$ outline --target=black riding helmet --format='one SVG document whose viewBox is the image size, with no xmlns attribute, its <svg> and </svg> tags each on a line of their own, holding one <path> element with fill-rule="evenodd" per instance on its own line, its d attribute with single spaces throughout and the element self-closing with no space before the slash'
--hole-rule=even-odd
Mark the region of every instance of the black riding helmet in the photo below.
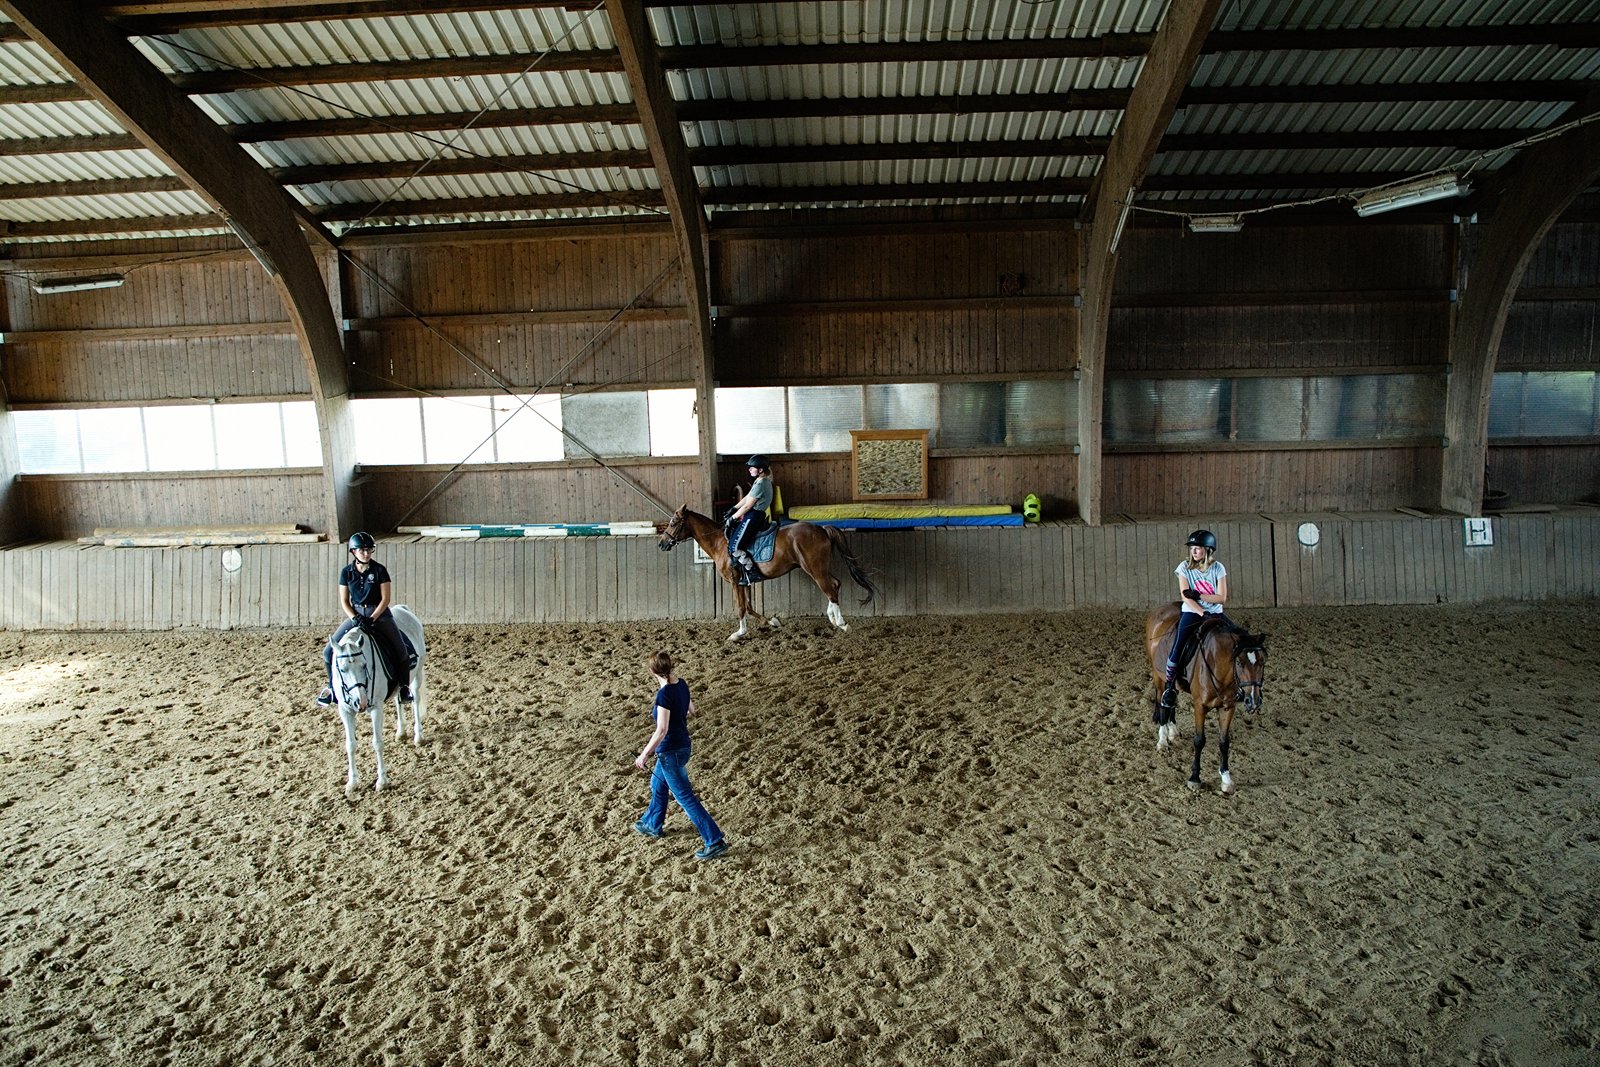
<svg viewBox="0 0 1600 1067">
<path fill-rule="evenodd" d="M 1187 547 L 1199 546 L 1211 551 L 1215 551 L 1217 547 L 1217 540 L 1214 534 L 1208 530 L 1200 529 L 1191 533 L 1186 542 Z"/>
<path fill-rule="evenodd" d="M 746 467 L 755 468 L 765 472 L 770 472 L 771 468 L 770 461 L 765 455 L 759 454 L 755 454 L 750 456 L 745 463 Z"/>
<path fill-rule="evenodd" d="M 358 549 L 374 550 L 376 546 L 375 540 L 368 532 L 357 532 L 348 539 L 348 549 L 352 552 Z"/>
</svg>

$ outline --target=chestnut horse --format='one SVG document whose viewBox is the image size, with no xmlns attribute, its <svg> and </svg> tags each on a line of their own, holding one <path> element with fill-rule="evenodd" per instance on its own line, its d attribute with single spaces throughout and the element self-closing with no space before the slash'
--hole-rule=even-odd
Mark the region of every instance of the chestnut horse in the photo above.
<svg viewBox="0 0 1600 1067">
<path fill-rule="evenodd" d="M 1177 683 L 1190 694 L 1194 713 L 1193 763 L 1187 784 L 1191 790 L 1199 790 L 1201 753 L 1205 744 L 1206 711 L 1214 708 L 1218 713 L 1221 793 L 1231 794 L 1235 788 L 1229 769 L 1230 729 L 1235 706 L 1242 701 L 1247 715 L 1253 715 L 1261 708 L 1266 654 L 1266 634 L 1254 634 L 1223 616 L 1209 616 L 1201 623 L 1194 650 Z M 1157 726 L 1157 749 L 1163 750 L 1178 737 L 1174 709 L 1161 709 L 1158 697 L 1165 686 L 1165 670 L 1180 610 L 1178 601 L 1154 609 L 1145 621 L 1145 644 L 1156 695 L 1154 718 Z"/>
<path fill-rule="evenodd" d="M 831 573 L 832 554 L 836 550 L 843 557 L 851 579 L 867 593 L 860 603 L 869 603 L 877 591 L 850 550 L 846 535 L 838 529 L 805 522 L 784 524 L 776 533 L 773 559 L 756 567 L 764 578 L 775 578 L 799 567 L 811 578 L 828 599 L 827 618 L 839 631 L 848 630 L 838 603 L 838 594 L 841 584 Z M 661 550 L 668 551 L 683 541 L 693 539 L 714 562 L 722 578 L 734 587 L 740 628 L 727 640 L 739 640 L 747 635 L 746 617 L 752 608 L 749 587 L 737 585 L 731 564 L 726 536 L 721 526 L 705 516 L 681 506 L 664 527 L 657 542 Z M 775 616 L 768 625 L 776 626 L 778 620 Z"/>
</svg>

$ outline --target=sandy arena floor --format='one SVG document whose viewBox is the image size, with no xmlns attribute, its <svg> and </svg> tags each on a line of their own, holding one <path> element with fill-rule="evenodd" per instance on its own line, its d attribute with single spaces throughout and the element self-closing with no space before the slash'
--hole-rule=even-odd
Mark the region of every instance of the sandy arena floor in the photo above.
<svg viewBox="0 0 1600 1067">
<path fill-rule="evenodd" d="M 1155 752 L 1138 612 L 866 620 L 838 638 L 812 618 L 728 647 L 729 620 L 604 626 L 433 627 L 425 745 L 386 745 L 392 791 L 375 795 L 370 744 L 359 745 L 363 789 L 348 800 L 338 715 L 313 707 L 322 634 L 306 631 L 146 634 L 0 633 L 0 1064 L 825 1064 L 1574 1065 L 1600 1063 L 1600 764 L 1593 603 L 1479 609 L 1410 607 L 1237 613 L 1271 635 L 1265 713 L 1234 728 L 1235 798 L 1217 793 L 1214 728 L 1198 795 L 1185 789 L 1191 726 L 1175 750 Z M 648 788 L 630 760 L 649 734 L 646 653 L 673 650 L 700 706 L 691 774 L 735 847 L 723 860 L 694 862 L 698 840 L 675 808 L 660 842 L 632 833 Z"/>
</svg>

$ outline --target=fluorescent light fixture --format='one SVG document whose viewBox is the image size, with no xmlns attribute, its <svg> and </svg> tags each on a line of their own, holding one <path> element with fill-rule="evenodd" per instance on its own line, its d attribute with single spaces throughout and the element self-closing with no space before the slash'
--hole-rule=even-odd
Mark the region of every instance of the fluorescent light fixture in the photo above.
<svg viewBox="0 0 1600 1067">
<path fill-rule="evenodd" d="M 1354 205 L 1356 213 L 1363 217 L 1445 198 L 1465 195 L 1471 191 L 1470 185 L 1453 174 L 1442 174 L 1373 190 L 1359 197 Z"/>
<path fill-rule="evenodd" d="M 1236 214 L 1214 215 L 1191 216 L 1188 221 L 1189 228 L 1192 232 L 1225 233 L 1240 232 L 1243 227 L 1241 215 Z"/>
<path fill-rule="evenodd" d="M 35 278 L 30 280 L 30 286 L 36 293 L 47 294 L 109 288 L 121 286 L 124 282 L 124 276 L 115 274 L 105 274 L 52 278 Z"/>
</svg>

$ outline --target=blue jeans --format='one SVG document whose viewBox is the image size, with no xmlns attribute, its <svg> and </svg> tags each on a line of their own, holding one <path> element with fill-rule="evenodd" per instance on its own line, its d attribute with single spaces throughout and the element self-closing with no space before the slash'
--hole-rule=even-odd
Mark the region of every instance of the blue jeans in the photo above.
<svg viewBox="0 0 1600 1067">
<path fill-rule="evenodd" d="M 722 839 L 722 832 L 695 793 L 687 775 L 686 767 L 690 757 L 690 748 L 675 750 L 657 752 L 650 783 L 651 797 L 649 806 L 640 820 L 647 829 L 656 832 L 661 830 L 666 813 L 669 793 L 676 800 L 707 845 Z"/>
</svg>

